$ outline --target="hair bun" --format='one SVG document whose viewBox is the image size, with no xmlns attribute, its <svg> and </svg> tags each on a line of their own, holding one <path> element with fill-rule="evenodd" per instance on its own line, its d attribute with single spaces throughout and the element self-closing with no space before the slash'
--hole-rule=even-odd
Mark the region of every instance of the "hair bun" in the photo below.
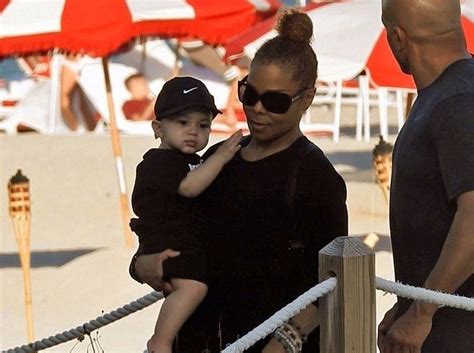
<svg viewBox="0 0 474 353">
<path fill-rule="evenodd" d="M 301 41 L 310 44 L 313 33 L 313 25 L 311 20 L 307 14 L 293 8 L 288 8 L 279 11 L 278 19 L 275 28 L 281 37 L 289 38 L 289 39 L 297 41 Z"/>
</svg>

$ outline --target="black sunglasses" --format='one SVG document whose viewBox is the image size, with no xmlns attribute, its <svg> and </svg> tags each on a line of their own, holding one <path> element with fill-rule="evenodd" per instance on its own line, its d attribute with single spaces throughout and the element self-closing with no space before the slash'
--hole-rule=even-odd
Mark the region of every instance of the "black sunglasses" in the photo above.
<svg viewBox="0 0 474 353">
<path fill-rule="evenodd" d="M 238 95 L 240 102 L 247 106 L 254 106 L 259 100 L 266 111 L 276 114 L 285 114 L 289 109 L 293 102 L 303 97 L 305 92 L 309 90 L 310 88 L 305 89 L 293 96 L 288 95 L 288 94 L 276 91 L 268 91 L 260 94 L 247 82 L 248 76 L 246 76 L 238 82 Z"/>
</svg>

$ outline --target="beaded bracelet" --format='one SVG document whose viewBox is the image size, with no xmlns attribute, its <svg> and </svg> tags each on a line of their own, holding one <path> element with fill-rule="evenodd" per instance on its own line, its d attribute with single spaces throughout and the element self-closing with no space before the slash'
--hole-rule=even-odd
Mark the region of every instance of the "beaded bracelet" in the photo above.
<svg viewBox="0 0 474 353">
<path fill-rule="evenodd" d="M 303 342 L 304 342 L 302 337 L 301 330 L 296 328 L 290 323 L 285 323 L 277 328 L 274 332 L 272 336 L 282 345 L 287 353 L 300 353 L 302 350 Z"/>
<path fill-rule="evenodd" d="M 275 331 L 272 336 L 282 345 L 286 353 L 297 353 L 296 347 L 292 344 L 290 340 L 277 329 Z"/>
<path fill-rule="evenodd" d="M 304 333 L 303 332 L 301 327 L 302 326 L 298 325 L 292 318 L 287 322 L 296 329 L 300 336 L 303 342 L 303 343 L 307 341 L 307 335 Z"/>
</svg>

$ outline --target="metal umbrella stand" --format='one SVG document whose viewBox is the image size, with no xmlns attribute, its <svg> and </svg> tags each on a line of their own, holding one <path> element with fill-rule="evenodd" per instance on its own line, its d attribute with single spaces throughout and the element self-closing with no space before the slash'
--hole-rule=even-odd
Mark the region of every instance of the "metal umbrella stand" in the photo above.
<svg viewBox="0 0 474 353">
<path fill-rule="evenodd" d="M 18 170 L 16 174 L 10 180 L 8 185 L 9 203 L 9 213 L 12 220 L 15 235 L 18 247 L 23 276 L 24 286 L 25 313 L 27 325 L 27 333 L 29 342 L 34 342 L 34 336 L 32 310 L 32 300 L 30 274 L 30 245 L 31 223 L 31 207 L 29 185 L 29 179 Z"/>
</svg>

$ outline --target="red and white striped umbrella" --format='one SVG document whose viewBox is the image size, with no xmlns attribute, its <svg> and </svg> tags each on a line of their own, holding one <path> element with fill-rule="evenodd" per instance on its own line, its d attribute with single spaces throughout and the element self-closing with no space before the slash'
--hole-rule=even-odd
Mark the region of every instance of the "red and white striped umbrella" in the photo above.
<svg viewBox="0 0 474 353">
<path fill-rule="evenodd" d="M 415 87 L 411 76 L 402 73 L 391 52 L 386 39 L 386 34 L 381 21 L 381 2 L 374 0 L 355 0 L 350 2 L 329 3 L 314 8 L 308 7 L 306 11 L 312 20 L 314 27 L 314 40 L 312 45 L 318 55 L 319 65 L 319 79 L 326 81 L 348 80 L 353 78 L 367 67 L 374 82 L 379 86 L 409 88 Z M 270 19 L 256 26 L 252 36 L 253 29 L 249 29 L 244 33 L 230 39 L 225 46 L 227 54 L 230 58 L 240 53 L 252 58 L 259 47 L 267 40 L 277 34 L 272 28 L 275 19 Z M 474 52 L 474 0 L 464 0 L 462 4 L 462 22 L 468 44 L 468 49 Z"/>
<path fill-rule="evenodd" d="M 231 38 L 224 44 L 223 48 L 225 51 L 224 59 L 233 61 L 246 55 L 245 50 L 245 46 L 246 46 L 272 31 L 276 21 L 276 15 L 275 15 L 265 20 L 260 22 Z M 304 11 L 308 12 L 319 7 L 336 2 L 334 1 L 324 1 L 320 2 L 311 2 L 304 7 Z M 264 37 L 267 39 L 271 37 Z"/>
<path fill-rule="evenodd" d="M 254 24 L 263 17 L 273 14 L 280 5 L 279 0 L 227 0 L 223 2 L 215 0 L 46 0 L 37 1 L 0 0 L 0 57 L 38 51 L 45 51 L 56 48 L 71 52 L 79 52 L 98 57 L 102 57 L 116 50 L 129 41 L 140 36 L 183 37 L 194 37 L 212 44 L 219 44 Z"/>
<path fill-rule="evenodd" d="M 227 0 L 223 2 L 216 0 L 38 0 L 0 0 L 0 57 L 47 51 L 54 49 L 59 49 L 67 52 L 80 53 L 103 58 L 103 63 L 109 111 L 109 118 L 112 143 L 119 184 L 123 227 L 127 245 L 132 246 L 132 239 L 128 225 L 130 218 L 120 140 L 115 120 L 114 107 L 109 76 L 107 56 L 138 37 L 154 36 L 158 37 L 194 37 L 212 44 L 219 44 L 243 30 L 252 26 L 266 13 L 274 13 L 280 5 L 279 0 Z"/>
</svg>

